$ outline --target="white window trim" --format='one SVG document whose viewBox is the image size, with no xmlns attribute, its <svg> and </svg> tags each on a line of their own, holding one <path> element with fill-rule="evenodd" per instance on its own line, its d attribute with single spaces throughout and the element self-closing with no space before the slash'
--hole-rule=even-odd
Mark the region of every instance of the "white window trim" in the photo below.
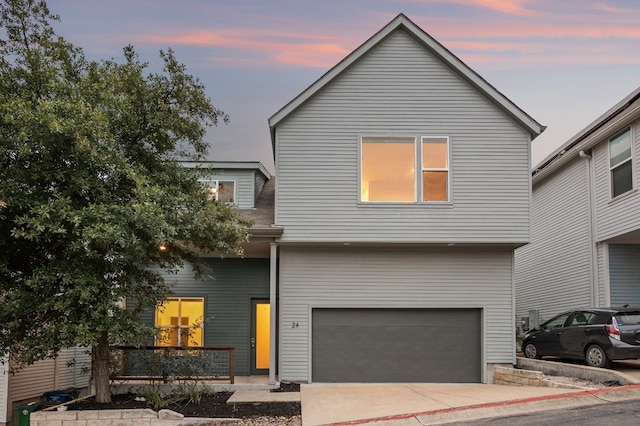
<svg viewBox="0 0 640 426">
<path fill-rule="evenodd" d="M 416 205 L 445 206 L 452 205 L 451 178 L 451 150 L 450 137 L 446 136 L 423 134 L 418 135 L 414 134 L 364 134 L 359 136 L 358 145 L 358 152 L 357 201 L 358 205 L 365 206 L 375 205 L 379 206 L 384 205 Z M 362 201 L 362 177 L 363 176 L 362 149 L 363 141 L 368 138 L 386 138 L 411 138 L 414 140 L 415 180 L 415 201 L 410 202 L 406 201 Z M 423 181 L 422 170 L 436 171 L 438 170 L 447 171 L 447 201 L 423 201 Z M 425 169 L 422 168 L 422 143 L 423 139 L 446 139 L 447 147 L 447 169 L 437 169 L 433 168 Z"/>
<path fill-rule="evenodd" d="M 607 140 L 607 160 L 609 168 L 610 192 L 610 199 L 617 199 L 633 191 L 636 187 L 635 183 L 634 158 L 634 137 L 631 127 L 629 127 L 624 130 L 617 133 L 612 137 Z M 610 147 L 611 141 L 626 133 L 629 133 L 630 153 L 628 158 L 612 166 L 611 163 L 611 151 Z M 614 196 L 614 186 L 613 171 L 628 162 L 631 162 L 631 189 L 616 196 Z"/>
<path fill-rule="evenodd" d="M 165 328 L 176 327 L 178 330 L 177 337 L 178 335 L 178 346 L 181 346 L 181 336 L 180 329 L 185 328 L 200 329 L 202 333 L 202 337 L 201 346 L 205 346 L 205 336 L 204 321 L 199 326 L 195 326 L 191 325 L 185 326 L 180 325 L 174 326 L 170 325 L 158 324 L 157 308 L 154 313 L 154 326 L 157 328 Z M 204 297 L 172 297 L 164 300 L 163 303 L 171 301 L 179 302 L 178 307 L 178 317 L 182 318 L 181 312 L 183 300 L 197 300 L 202 302 L 203 313 L 202 314 L 204 320 L 205 309 Z M 158 345 L 158 339 L 156 336 L 155 341 L 156 345 Z"/>
<path fill-rule="evenodd" d="M 448 136 L 433 136 L 429 135 L 427 136 L 421 136 L 417 145 L 419 148 L 419 157 L 418 159 L 420 166 L 417 170 L 421 170 L 420 176 L 418 176 L 419 184 L 419 202 L 426 204 L 447 204 L 451 202 L 451 165 L 450 160 L 451 156 L 450 149 L 450 140 Z M 422 173 L 426 171 L 447 171 L 447 200 L 443 201 L 423 201 L 424 196 L 423 179 Z M 424 168 L 422 162 L 422 152 L 424 140 L 432 139 L 436 140 L 441 139 L 446 141 L 447 163 L 447 168 Z"/>
<path fill-rule="evenodd" d="M 220 183 L 229 182 L 233 182 L 233 203 L 229 203 L 234 205 L 238 205 L 237 194 L 237 181 L 233 179 L 201 179 L 200 182 L 204 184 L 209 188 L 214 187 L 216 188 L 215 195 L 215 200 L 218 201 L 218 194 L 217 190 Z"/>
</svg>

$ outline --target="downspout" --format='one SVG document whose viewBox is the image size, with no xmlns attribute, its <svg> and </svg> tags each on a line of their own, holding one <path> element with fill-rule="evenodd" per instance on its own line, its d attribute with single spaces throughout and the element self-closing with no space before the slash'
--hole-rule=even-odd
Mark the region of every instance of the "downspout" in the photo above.
<svg viewBox="0 0 640 426">
<path fill-rule="evenodd" d="M 591 305 L 594 307 L 599 307 L 600 305 L 598 279 L 597 255 L 595 242 L 596 240 L 596 232 L 595 219 L 596 215 L 595 210 L 594 177 L 594 168 L 592 159 L 592 155 L 588 154 L 582 149 L 579 153 L 579 157 L 586 160 L 587 176 L 587 199 L 589 206 L 588 212 L 589 214 L 589 250 L 591 261 L 590 275 L 591 293 Z"/>
<path fill-rule="evenodd" d="M 269 358 L 269 385 L 275 385 L 276 383 L 275 375 L 276 369 L 276 347 L 277 341 L 276 336 L 277 330 L 276 323 L 277 295 L 276 290 L 277 280 L 277 244 L 273 241 L 270 245 L 270 338 L 269 349 L 270 353 Z"/>
</svg>

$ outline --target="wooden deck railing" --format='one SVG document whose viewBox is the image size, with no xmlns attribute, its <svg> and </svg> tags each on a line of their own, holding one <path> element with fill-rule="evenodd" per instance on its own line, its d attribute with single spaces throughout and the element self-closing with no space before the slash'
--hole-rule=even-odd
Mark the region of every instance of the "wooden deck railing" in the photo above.
<svg viewBox="0 0 640 426">
<path fill-rule="evenodd" d="M 229 380 L 232 385 L 235 379 L 235 347 L 229 346 L 205 346 L 193 347 L 171 346 L 131 346 L 121 345 L 114 348 L 122 351 L 119 369 L 112 375 L 112 379 L 121 380 L 162 380 L 166 382 L 171 378 L 179 380 L 191 379 L 204 380 Z M 227 357 L 219 358 L 218 353 L 226 353 Z M 206 356 L 211 353 L 214 356 Z"/>
</svg>

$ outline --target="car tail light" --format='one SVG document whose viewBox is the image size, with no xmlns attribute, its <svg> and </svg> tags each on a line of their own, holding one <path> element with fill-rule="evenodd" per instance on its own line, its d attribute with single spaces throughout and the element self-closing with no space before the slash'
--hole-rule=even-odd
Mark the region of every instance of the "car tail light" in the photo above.
<svg viewBox="0 0 640 426">
<path fill-rule="evenodd" d="M 613 318 L 612 316 L 611 323 L 606 325 L 606 331 L 609 336 L 610 337 L 615 339 L 620 340 L 620 331 L 616 320 L 614 316 Z"/>
</svg>

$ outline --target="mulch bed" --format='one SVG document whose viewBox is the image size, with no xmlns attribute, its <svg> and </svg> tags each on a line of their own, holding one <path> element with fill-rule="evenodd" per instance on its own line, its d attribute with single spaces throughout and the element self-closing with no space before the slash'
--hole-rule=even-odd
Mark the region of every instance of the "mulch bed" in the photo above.
<svg viewBox="0 0 640 426">
<path fill-rule="evenodd" d="M 203 396 L 199 404 L 188 403 L 170 404 L 164 408 L 180 413 L 187 417 L 226 418 L 282 417 L 290 417 L 300 415 L 301 411 L 300 402 L 268 402 L 248 404 L 227 404 L 226 402 L 233 392 L 218 392 L 213 394 Z M 118 395 L 112 395 L 112 402 L 108 404 L 97 403 L 91 398 L 77 401 L 68 405 L 68 410 L 89 410 L 155 408 L 145 401 L 134 401 L 137 395 L 129 393 Z M 290 392 L 299 391 L 299 384 L 291 383 L 282 383 L 280 388 L 272 390 L 272 392 Z"/>
</svg>

